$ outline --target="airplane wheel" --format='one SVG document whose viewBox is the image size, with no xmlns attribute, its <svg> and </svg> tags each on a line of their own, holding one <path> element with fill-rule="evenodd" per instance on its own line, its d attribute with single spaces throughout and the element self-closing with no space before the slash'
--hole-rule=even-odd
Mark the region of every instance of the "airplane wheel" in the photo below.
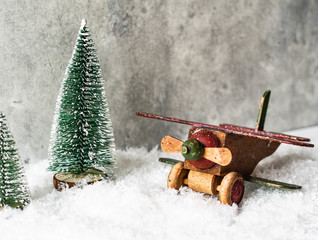
<svg viewBox="0 0 318 240">
<path fill-rule="evenodd" d="M 180 187 L 185 186 L 184 181 L 185 178 L 187 178 L 189 171 L 190 170 L 184 169 L 184 163 L 176 163 L 171 170 L 169 175 L 168 177 L 167 186 L 168 188 L 172 188 L 178 190 Z"/>
<path fill-rule="evenodd" d="M 227 205 L 232 205 L 233 203 L 238 204 L 240 203 L 243 197 L 244 193 L 244 182 L 243 178 L 239 173 L 235 172 L 230 172 L 224 177 L 221 183 L 219 193 L 219 198 L 221 203 Z"/>
</svg>

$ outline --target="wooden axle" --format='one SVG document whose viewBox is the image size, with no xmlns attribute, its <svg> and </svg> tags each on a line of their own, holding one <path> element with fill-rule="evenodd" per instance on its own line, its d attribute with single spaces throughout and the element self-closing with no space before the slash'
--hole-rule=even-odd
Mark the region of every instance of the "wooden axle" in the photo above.
<svg viewBox="0 0 318 240">
<path fill-rule="evenodd" d="M 209 194 L 211 195 L 215 195 L 219 194 L 217 188 L 219 184 L 222 177 L 217 176 L 205 173 L 184 169 L 183 164 L 184 163 L 177 163 L 171 170 L 171 171 L 168 178 L 168 188 L 178 189 L 183 186 L 187 186 L 193 190 L 196 191 Z"/>
<path fill-rule="evenodd" d="M 167 184 L 168 188 L 172 188 L 177 190 L 183 186 L 187 186 L 195 191 L 204 193 L 212 195 L 219 195 L 220 201 L 223 204 L 231 205 L 235 203 L 239 204 L 241 202 L 244 192 L 244 183 L 243 178 L 240 174 L 236 172 L 232 172 L 228 174 L 223 177 L 210 174 L 193 170 L 189 170 L 184 168 L 184 163 L 180 162 L 175 164 L 171 170 L 169 175 Z"/>
<path fill-rule="evenodd" d="M 209 194 L 212 195 L 217 195 L 218 193 L 217 187 L 218 187 L 222 179 L 222 177 L 217 176 L 200 172 L 196 171 L 190 170 L 188 174 L 188 178 L 184 179 L 184 184 L 186 185 L 193 190 L 196 191 Z"/>
</svg>

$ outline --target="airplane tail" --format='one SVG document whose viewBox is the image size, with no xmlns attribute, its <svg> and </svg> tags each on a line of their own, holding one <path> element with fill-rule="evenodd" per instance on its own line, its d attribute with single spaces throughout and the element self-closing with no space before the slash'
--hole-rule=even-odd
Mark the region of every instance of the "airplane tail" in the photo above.
<svg viewBox="0 0 318 240">
<path fill-rule="evenodd" d="M 258 131 L 263 131 L 264 129 L 265 120 L 268 106 L 271 92 L 270 90 L 266 90 L 263 95 L 260 103 L 258 116 L 257 118 L 255 130 Z"/>
</svg>

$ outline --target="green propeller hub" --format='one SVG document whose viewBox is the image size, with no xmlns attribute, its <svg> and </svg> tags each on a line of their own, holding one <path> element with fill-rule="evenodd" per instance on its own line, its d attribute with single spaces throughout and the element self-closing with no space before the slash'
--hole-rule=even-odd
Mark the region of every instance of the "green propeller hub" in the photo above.
<svg viewBox="0 0 318 240">
<path fill-rule="evenodd" d="M 204 147 L 198 140 L 194 139 L 189 139 L 183 143 L 181 150 L 181 152 L 185 159 L 192 161 L 195 161 L 199 159 L 203 156 L 204 152 Z"/>
</svg>

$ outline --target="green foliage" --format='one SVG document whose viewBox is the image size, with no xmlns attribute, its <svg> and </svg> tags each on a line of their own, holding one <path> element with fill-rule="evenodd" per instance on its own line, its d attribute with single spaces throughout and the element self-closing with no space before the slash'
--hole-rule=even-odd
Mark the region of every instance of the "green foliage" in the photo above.
<svg viewBox="0 0 318 240">
<path fill-rule="evenodd" d="M 18 153 L 15 147 L 15 143 L 11 134 L 10 133 L 5 116 L 0 111 L 0 206 L 8 205 L 15 208 L 22 208 L 30 202 L 29 190 L 27 185 L 22 162 L 21 161 Z"/>
<path fill-rule="evenodd" d="M 50 165 L 49 170 L 54 171 L 63 171 L 75 173 L 83 173 L 87 169 L 98 167 L 109 169 L 115 163 L 114 152 L 115 147 L 112 126 L 107 103 L 104 93 L 104 82 L 100 74 L 101 70 L 96 50 L 85 21 L 83 20 L 78 36 L 70 63 L 66 71 L 65 77 L 62 84 L 56 107 L 56 112 L 52 128 L 50 149 L 49 154 Z"/>
</svg>

